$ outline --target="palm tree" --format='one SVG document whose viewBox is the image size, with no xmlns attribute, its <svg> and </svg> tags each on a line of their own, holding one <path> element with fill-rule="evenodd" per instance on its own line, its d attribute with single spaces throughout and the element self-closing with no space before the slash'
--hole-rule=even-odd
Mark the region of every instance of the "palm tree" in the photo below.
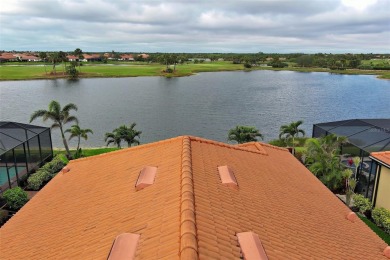
<svg viewBox="0 0 390 260">
<path fill-rule="evenodd" d="M 45 52 L 41 52 L 40 51 L 39 56 L 42 60 L 44 63 L 45 74 L 47 75 L 46 65 L 47 53 Z"/>
<path fill-rule="evenodd" d="M 229 130 L 228 135 L 228 141 L 235 141 L 240 144 L 243 143 L 255 141 L 258 141 L 258 137 L 262 140 L 263 140 L 263 136 L 258 129 L 252 126 L 241 126 L 239 125 L 234 128 Z"/>
<path fill-rule="evenodd" d="M 279 136 L 280 140 L 283 136 L 286 140 L 292 138 L 292 145 L 294 149 L 295 147 L 295 137 L 299 137 L 298 136 L 301 132 L 302 136 L 305 136 L 305 131 L 301 129 L 299 129 L 299 126 L 304 123 L 303 122 L 302 120 L 298 120 L 300 121 L 293 122 L 288 125 L 282 125 L 280 128 L 280 132 Z"/>
<path fill-rule="evenodd" d="M 116 145 L 117 145 L 118 148 L 121 148 L 121 144 L 122 138 L 119 132 L 117 130 L 119 129 L 114 129 L 112 133 L 107 133 L 106 132 L 104 141 L 108 143 L 105 144 L 108 146 L 112 143 Z"/>
<path fill-rule="evenodd" d="M 83 57 L 83 53 L 81 49 L 79 48 L 78 48 L 73 52 L 74 56 L 76 56 L 78 59 L 79 70 L 81 73 L 81 66 L 80 68 L 81 64 L 81 60 Z"/>
<path fill-rule="evenodd" d="M 56 74 L 56 66 L 60 59 L 58 53 L 54 53 L 56 52 L 52 53 L 51 53 L 48 58 L 50 62 L 51 62 L 53 67 L 52 68 L 52 72 L 54 71 L 55 76 Z"/>
<path fill-rule="evenodd" d="M 87 134 L 89 133 L 93 134 L 93 131 L 90 129 L 81 129 L 79 125 L 72 125 L 71 128 L 66 130 L 65 133 L 69 133 L 72 135 L 70 135 L 68 140 L 72 140 L 71 139 L 76 137 L 78 138 L 78 142 L 76 152 L 78 152 L 79 151 L 81 138 L 82 138 L 85 140 L 89 139 Z"/>
<path fill-rule="evenodd" d="M 63 75 L 65 75 L 66 67 L 66 63 L 68 60 L 67 56 L 66 58 L 66 53 L 62 52 L 64 51 L 60 51 L 59 50 L 58 55 L 59 62 L 62 62 L 63 64 Z"/>
<path fill-rule="evenodd" d="M 107 146 L 112 143 L 116 144 L 118 148 L 121 148 L 121 141 L 123 141 L 127 142 L 129 148 L 133 144 L 140 144 L 139 140 L 135 139 L 138 137 L 139 138 L 142 132 L 140 131 L 135 130 L 134 128 L 136 125 L 136 123 L 132 123 L 129 128 L 125 125 L 123 125 L 115 129 L 114 129 L 112 133 L 106 133 L 105 136 L 105 141 L 107 142 Z"/>
<path fill-rule="evenodd" d="M 326 186 L 332 190 L 337 190 L 340 186 L 345 175 L 344 168 L 340 161 L 339 155 L 340 151 L 340 146 L 346 142 L 346 137 L 339 137 L 333 134 L 316 139 L 308 139 L 305 144 L 306 151 L 305 152 L 305 163 L 309 170 L 323 182 Z"/>
<path fill-rule="evenodd" d="M 132 123 L 129 128 L 128 128 L 125 126 L 123 126 L 127 128 L 127 129 L 125 129 L 123 136 L 122 135 L 124 141 L 127 142 L 129 148 L 133 144 L 139 145 L 140 144 L 139 140 L 136 139 L 137 137 L 140 138 L 140 136 L 142 133 L 142 131 L 138 131 L 133 128 L 136 126 L 136 123 Z"/>
<path fill-rule="evenodd" d="M 72 158 L 68 145 L 67 141 L 65 137 L 63 128 L 65 124 L 70 122 L 74 122 L 78 123 L 78 119 L 74 116 L 70 116 L 70 111 L 73 110 L 77 111 L 78 109 L 76 105 L 72 103 L 66 104 L 61 110 L 61 106 L 58 101 L 52 100 L 48 106 L 48 110 L 38 110 L 32 113 L 30 120 L 30 123 L 37 118 L 42 117 L 44 122 L 48 119 L 52 120 L 54 122 L 51 126 L 52 129 L 59 128 L 60 130 L 64 146 L 66 150 L 68 158 Z"/>
</svg>

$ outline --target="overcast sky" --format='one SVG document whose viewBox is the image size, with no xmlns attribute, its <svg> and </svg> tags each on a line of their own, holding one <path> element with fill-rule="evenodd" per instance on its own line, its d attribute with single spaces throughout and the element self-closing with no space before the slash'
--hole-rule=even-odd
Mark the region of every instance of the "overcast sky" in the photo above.
<svg viewBox="0 0 390 260">
<path fill-rule="evenodd" d="M 0 50 L 57 50 L 70 51 L 80 47 L 84 52 L 102 51 L 141 52 L 271 52 L 285 53 L 296 52 L 314 53 L 318 52 L 347 53 L 390 53 L 390 0 L 257 0 L 247 1 L 237 0 L 175 1 L 169 0 L 155 1 L 107 0 L 0 0 Z"/>
</svg>

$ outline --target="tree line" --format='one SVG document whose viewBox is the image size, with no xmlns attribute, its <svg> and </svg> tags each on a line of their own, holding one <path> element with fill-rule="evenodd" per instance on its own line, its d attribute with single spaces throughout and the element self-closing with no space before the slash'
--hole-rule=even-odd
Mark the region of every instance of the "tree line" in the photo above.
<svg viewBox="0 0 390 260">
<path fill-rule="evenodd" d="M 277 68 L 287 67 L 290 63 L 297 67 L 307 67 L 328 68 L 334 70 L 359 69 L 390 70 L 390 64 L 388 60 L 390 58 L 390 54 L 376 54 L 372 53 L 366 54 L 354 54 L 350 53 L 344 54 L 320 53 L 313 54 L 295 53 L 284 54 L 280 53 L 267 53 L 259 52 L 257 53 L 149 53 L 148 57 L 143 57 L 140 55 L 134 55 L 134 60 L 139 62 L 156 63 L 164 64 L 166 67 L 165 72 L 175 72 L 177 64 L 187 63 L 190 61 L 196 63 L 201 63 L 205 61 L 212 62 L 220 60 L 231 62 L 235 64 L 243 64 L 245 68 L 265 64 Z M 84 58 L 84 54 L 80 47 L 71 52 L 65 52 L 61 51 L 55 52 L 40 52 L 39 56 L 43 61 L 48 62 L 52 65 L 52 73 L 56 75 L 56 66 L 61 63 L 64 63 L 64 74 L 68 73 L 70 77 L 77 78 L 81 70 L 80 66 L 82 65 L 80 61 Z M 108 57 L 104 54 L 108 54 L 111 60 L 119 60 L 123 53 L 112 50 L 110 53 L 101 53 L 98 60 L 104 63 L 108 63 Z M 369 64 L 362 64 L 362 60 L 373 60 L 379 59 L 384 61 L 380 64 L 371 63 Z M 80 60 L 68 62 L 67 55 L 73 55 Z"/>
</svg>

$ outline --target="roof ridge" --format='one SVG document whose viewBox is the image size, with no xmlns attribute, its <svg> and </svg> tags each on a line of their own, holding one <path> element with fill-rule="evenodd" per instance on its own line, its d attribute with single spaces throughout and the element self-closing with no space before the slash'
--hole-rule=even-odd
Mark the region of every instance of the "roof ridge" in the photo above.
<svg viewBox="0 0 390 260">
<path fill-rule="evenodd" d="M 183 136 L 179 136 L 173 138 L 162 140 L 155 142 L 144 144 L 139 145 L 137 146 L 125 148 L 109 152 L 92 156 L 75 159 L 71 160 L 70 163 L 75 163 L 81 161 L 91 160 L 97 157 L 102 157 L 111 156 L 115 154 L 124 153 L 130 150 L 136 150 L 148 148 L 152 146 L 158 146 L 167 143 L 175 141 L 183 138 Z"/>
<path fill-rule="evenodd" d="M 380 151 L 378 152 L 372 152 L 371 155 L 377 155 L 386 154 L 390 154 L 390 151 Z"/>
<path fill-rule="evenodd" d="M 183 136 L 182 156 L 181 169 L 181 191 L 180 214 L 180 259 L 198 259 L 198 249 L 195 212 L 195 200 L 193 178 L 192 166 L 191 147 L 191 138 L 188 136 Z"/>
<path fill-rule="evenodd" d="M 278 150 L 280 150 L 284 151 L 289 152 L 289 150 L 287 148 L 275 146 L 267 143 L 259 142 L 258 143 L 263 146 L 264 146 Z"/>
<path fill-rule="evenodd" d="M 203 138 L 192 136 L 188 136 L 192 142 L 193 141 L 201 142 L 218 146 L 232 149 L 237 150 L 244 151 L 252 153 L 260 154 L 265 155 L 269 155 L 265 152 L 259 151 L 255 151 L 255 150 L 242 147 L 236 145 L 228 144 L 221 142 L 211 140 Z"/>
</svg>

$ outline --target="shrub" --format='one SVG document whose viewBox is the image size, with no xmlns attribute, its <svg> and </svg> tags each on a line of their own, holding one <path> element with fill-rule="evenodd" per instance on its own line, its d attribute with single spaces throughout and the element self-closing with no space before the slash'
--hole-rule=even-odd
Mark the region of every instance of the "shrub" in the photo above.
<svg viewBox="0 0 390 260">
<path fill-rule="evenodd" d="M 0 225 L 4 224 L 8 218 L 8 216 L 9 214 L 7 210 L 0 209 Z"/>
<path fill-rule="evenodd" d="M 49 172 L 52 177 L 54 177 L 66 164 L 60 156 L 61 155 L 58 155 L 52 159 L 53 160 L 47 163 L 38 170 L 42 170 L 41 169 Z"/>
<path fill-rule="evenodd" d="M 364 214 L 364 213 L 372 208 L 372 204 L 369 199 L 364 197 L 363 195 L 359 194 L 355 194 L 353 197 L 354 202 L 354 206 L 357 207 L 360 213 Z"/>
<path fill-rule="evenodd" d="M 244 66 L 244 68 L 249 68 L 247 69 L 252 68 L 252 65 L 249 63 L 245 63 Z"/>
<path fill-rule="evenodd" d="M 286 147 L 287 145 L 285 141 L 281 139 L 275 139 L 270 141 L 269 140 L 269 144 L 276 146 L 282 147 Z"/>
<path fill-rule="evenodd" d="M 33 190 L 39 190 L 42 185 L 46 182 L 53 178 L 66 164 L 64 160 L 63 155 L 57 155 L 51 161 L 47 163 L 39 169 L 38 169 L 36 173 L 33 174 L 28 178 L 27 183 L 28 183 L 27 188 Z"/>
<path fill-rule="evenodd" d="M 16 210 L 17 210 L 24 206 L 28 201 L 28 197 L 27 192 L 26 192 L 22 189 L 20 187 L 16 187 L 11 189 L 6 190 L 3 194 L 4 199 L 5 199 L 7 204 L 9 208 Z"/>
<path fill-rule="evenodd" d="M 39 190 L 39 189 L 43 184 L 44 181 L 41 175 L 34 173 L 29 177 L 27 183 L 28 181 L 27 189 L 35 190 Z"/>
<path fill-rule="evenodd" d="M 380 208 L 375 208 L 372 212 L 372 217 L 376 225 L 380 227 L 384 228 L 385 231 L 390 234 L 390 211 L 382 207 Z"/>
<path fill-rule="evenodd" d="M 48 163 L 51 170 L 50 169 L 51 174 L 53 177 L 66 165 L 60 157 L 56 156 L 52 161 Z"/>
</svg>

